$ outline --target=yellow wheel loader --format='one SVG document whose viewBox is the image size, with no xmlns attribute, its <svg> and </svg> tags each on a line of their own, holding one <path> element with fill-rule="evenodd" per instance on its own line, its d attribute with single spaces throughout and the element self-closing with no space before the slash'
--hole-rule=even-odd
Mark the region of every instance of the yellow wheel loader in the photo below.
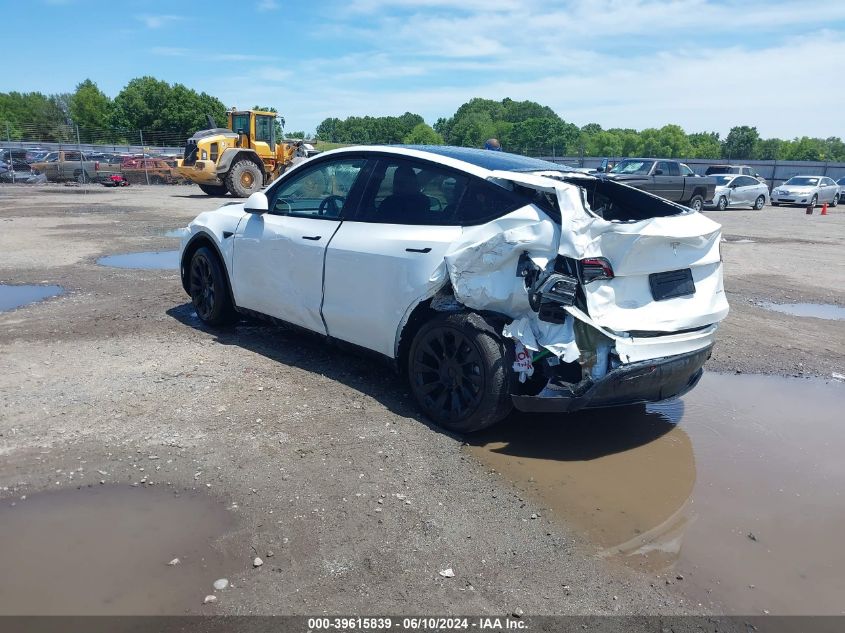
<svg viewBox="0 0 845 633">
<path fill-rule="evenodd" d="M 273 181 L 291 165 L 302 142 L 287 143 L 275 138 L 275 120 L 278 115 L 273 112 L 252 110 L 238 111 L 233 109 L 227 113 L 228 128 L 218 128 L 209 115 L 209 128 L 197 132 L 187 140 L 184 156 L 178 163 L 178 170 L 181 175 L 198 185 L 204 193 L 214 196 L 221 196 L 229 193 L 236 197 L 247 197 Z"/>
</svg>

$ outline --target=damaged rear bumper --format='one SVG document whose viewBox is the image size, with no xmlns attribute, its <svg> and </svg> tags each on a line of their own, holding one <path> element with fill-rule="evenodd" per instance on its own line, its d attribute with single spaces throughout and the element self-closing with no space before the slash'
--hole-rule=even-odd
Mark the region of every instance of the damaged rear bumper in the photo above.
<svg viewBox="0 0 845 633">
<path fill-rule="evenodd" d="M 598 380 L 588 380 L 576 385 L 550 383 L 536 396 L 512 395 L 513 404 L 519 410 L 527 412 L 570 412 L 585 408 L 593 408 L 662 401 L 685 394 L 697 384 L 703 373 L 703 365 L 710 357 L 713 345 L 693 352 L 621 365 Z"/>
</svg>

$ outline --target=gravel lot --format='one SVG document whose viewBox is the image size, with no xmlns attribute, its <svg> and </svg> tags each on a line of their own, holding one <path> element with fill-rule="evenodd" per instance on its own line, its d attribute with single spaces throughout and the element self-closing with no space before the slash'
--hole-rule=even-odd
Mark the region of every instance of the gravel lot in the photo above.
<svg viewBox="0 0 845 633">
<path fill-rule="evenodd" d="M 181 605 L 180 611 L 207 613 L 509 613 L 519 608 L 530 614 L 693 613 L 699 610 L 657 579 L 596 558 L 593 547 L 563 519 L 554 519 L 502 475 L 483 466 L 463 448 L 461 440 L 432 428 L 420 418 L 404 385 L 380 363 L 326 345 L 317 338 L 257 323 L 244 323 L 229 331 L 208 331 L 196 321 L 175 271 L 116 269 L 95 264 L 103 254 L 177 249 L 177 240 L 162 235 L 217 204 L 193 187 L 133 187 L 126 189 L 0 186 L 0 284 L 62 284 L 66 294 L 0 315 L 0 504 L 42 491 L 118 482 L 202 491 L 227 507 L 235 522 L 214 538 L 214 546 L 227 556 L 231 584 L 213 605 L 201 605 L 215 578 L 196 588 L 196 599 Z M 833 372 L 845 373 L 844 322 L 793 317 L 764 310 L 756 301 L 845 303 L 845 212 L 835 209 L 826 217 L 805 216 L 803 209 L 707 212 L 724 226 L 723 254 L 731 309 L 708 367 L 717 371 L 830 377 Z M 263 566 L 253 569 L 254 556 L 264 557 Z M 451 567 L 453 579 L 438 574 Z"/>
</svg>

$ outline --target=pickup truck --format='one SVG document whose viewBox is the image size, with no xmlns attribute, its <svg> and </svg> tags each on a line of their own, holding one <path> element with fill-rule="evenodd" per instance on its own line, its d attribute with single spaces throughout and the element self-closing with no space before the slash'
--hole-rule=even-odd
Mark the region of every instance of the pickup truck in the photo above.
<svg viewBox="0 0 845 633">
<path fill-rule="evenodd" d="M 616 180 L 674 202 L 682 204 L 698 211 L 702 209 L 705 201 L 712 200 L 715 192 L 716 178 L 698 176 L 686 165 L 675 160 L 639 158 L 621 160 L 602 177 L 609 179 Z"/>
<path fill-rule="evenodd" d="M 85 154 L 75 150 L 50 151 L 41 161 L 32 163 L 31 167 L 44 175 L 49 182 L 57 182 L 74 180 L 81 183 L 90 182 L 98 182 L 112 174 L 113 170 L 107 169 L 107 165 L 88 159 Z"/>
</svg>

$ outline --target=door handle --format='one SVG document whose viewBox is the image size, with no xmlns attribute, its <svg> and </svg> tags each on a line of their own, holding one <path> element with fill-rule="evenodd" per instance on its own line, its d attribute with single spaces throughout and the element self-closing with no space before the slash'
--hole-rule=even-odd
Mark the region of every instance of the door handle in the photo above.
<svg viewBox="0 0 845 633">
<path fill-rule="evenodd" d="M 314 241 L 320 240 L 321 238 L 320 234 L 315 236 L 302 236 L 302 239 Z"/>
<path fill-rule="evenodd" d="M 405 248 L 406 252 L 421 253 L 428 253 L 432 250 L 429 246 L 425 248 L 418 249 L 410 248 Z"/>
</svg>

